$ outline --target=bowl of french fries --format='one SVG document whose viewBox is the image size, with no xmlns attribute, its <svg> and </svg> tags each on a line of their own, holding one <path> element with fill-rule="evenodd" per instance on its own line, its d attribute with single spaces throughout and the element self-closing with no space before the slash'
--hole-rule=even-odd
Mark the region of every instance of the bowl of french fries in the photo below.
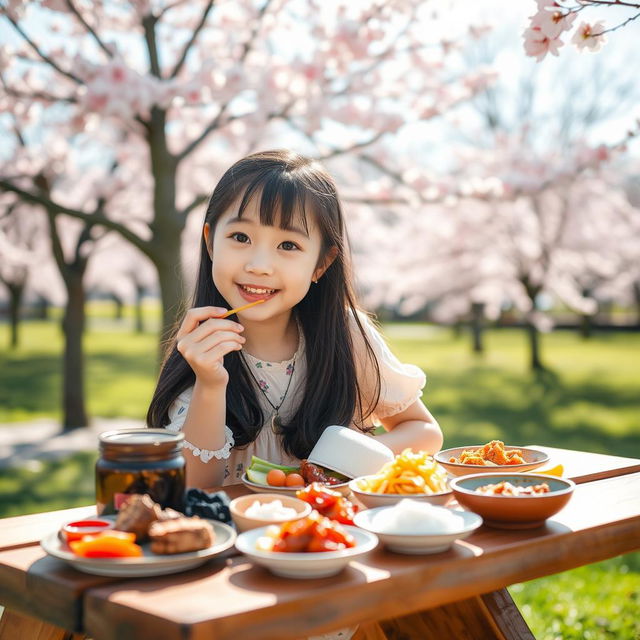
<svg viewBox="0 0 640 640">
<path fill-rule="evenodd" d="M 358 477 L 349 482 L 349 486 L 353 494 L 365 507 L 370 508 L 392 505 L 405 498 L 428 502 L 437 505 L 445 505 L 452 497 L 452 491 L 449 485 L 446 470 L 434 460 L 433 456 L 423 451 L 415 452 L 406 448 L 401 454 L 396 455 L 394 459 L 384 464 L 380 470 L 374 474 Z"/>
</svg>

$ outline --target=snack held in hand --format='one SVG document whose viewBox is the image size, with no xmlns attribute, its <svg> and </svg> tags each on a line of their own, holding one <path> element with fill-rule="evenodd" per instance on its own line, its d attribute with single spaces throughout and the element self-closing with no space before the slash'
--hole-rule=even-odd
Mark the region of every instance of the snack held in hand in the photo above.
<svg viewBox="0 0 640 640">
<path fill-rule="evenodd" d="M 385 464 L 378 473 L 357 480 L 357 487 L 362 491 L 374 493 L 407 495 L 440 493 L 448 490 L 446 471 L 425 451 L 414 452 L 410 449 L 405 449 L 402 453 L 396 456 L 393 461 Z"/>
<path fill-rule="evenodd" d="M 524 464 L 525 460 L 522 456 L 522 451 L 518 449 L 506 450 L 503 442 L 499 440 L 493 440 L 477 449 L 465 450 L 457 457 L 451 457 L 449 461 L 454 463 L 487 466 L 494 466 Z"/>
</svg>

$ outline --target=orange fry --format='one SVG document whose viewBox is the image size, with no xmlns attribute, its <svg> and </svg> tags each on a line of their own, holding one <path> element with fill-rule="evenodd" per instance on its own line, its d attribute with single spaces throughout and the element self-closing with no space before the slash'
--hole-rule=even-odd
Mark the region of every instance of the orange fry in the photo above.
<svg viewBox="0 0 640 640">
<path fill-rule="evenodd" d="M 264 299 L 260 299 L 237 308 L 230 310 L 219 316 L 215 316 L 216 318 L 223 319 L 228 317 L 239 312 L 247 309 L 262 303 L 266 301 Z"/>
</svg>

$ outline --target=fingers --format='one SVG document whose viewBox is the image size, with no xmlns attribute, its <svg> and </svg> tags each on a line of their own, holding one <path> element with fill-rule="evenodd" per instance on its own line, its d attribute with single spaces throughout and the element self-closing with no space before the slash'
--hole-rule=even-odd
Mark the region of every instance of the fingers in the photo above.
<svg viewBox="0 0 640 640">
<path fill-rule="evenodd" d="M 228 310 L 221 307 L 205 306 L 207 307 L 198 307 L 189 309 L 185 315 L 178 332 L 178 339 L 184 335 L 188 334 L 200 325 L 200 323 L 205 321 L 210 318 L 214 318 L 222 315 Z"/>
<path fill-rule="evenodd" d="M 235 331 L 215 331 L 199 339 L 195 339 L 193 335 L 195 331 L 178 341 L 177 348 L 183 357 L 191 364 L 197 366 L 200 361 L 204 358 L 209 362 L 213 351 L 214 358 L 220 358 L 230 351 L 241 349 L 246 339 Z"/>
<path fill-rule="evenodd" d="M 238 323 L 231 320 L 224 320 L 219 318 L 219 314 L 220 308 L 212 307 L 193 309 L 188 312 L 179 329 L 176 336 L 178 342 L 187 336 L 193 336 L 194 340 L 199 340 L 217 330 L 223 330 L 240 332 L 245 329 Z M 211 310 L 207 313 L 196 313 L 189 315 L 194 310 L 199 312 L 205 309 Z"/>
</svg>

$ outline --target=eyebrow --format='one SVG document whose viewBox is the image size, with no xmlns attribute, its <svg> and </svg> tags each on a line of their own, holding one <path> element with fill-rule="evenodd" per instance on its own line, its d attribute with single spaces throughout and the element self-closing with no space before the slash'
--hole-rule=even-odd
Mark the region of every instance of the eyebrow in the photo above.
<svg viewBox="0 0 640 640">
<path fill-rule="evenodd" d="M 225 226 L 238 223 L 243 223 L 253 225 L 257 224 L 252 220 L 238 216 L 234 217 L 229 219 L 225 224 Z M 289 226 L 285 227 L 277 227 L 286 231 L 295 233 L 303 236 L 307 238 L 309 237 L 308 233 L 303 229 L 293 226 Z"/>
</svg>

